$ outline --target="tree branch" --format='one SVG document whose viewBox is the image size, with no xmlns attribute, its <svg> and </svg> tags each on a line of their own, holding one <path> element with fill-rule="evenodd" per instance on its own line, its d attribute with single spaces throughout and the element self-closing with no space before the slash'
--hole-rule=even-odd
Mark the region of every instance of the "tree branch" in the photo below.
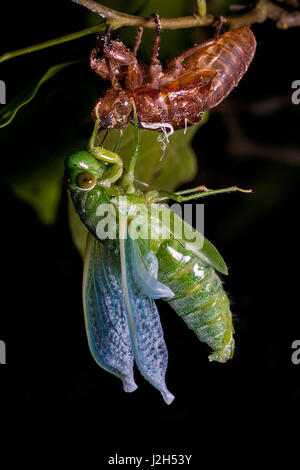
<svg viewBox="0 0 300 470">
<path fill-rule="evenodd" d="M 269 0 L 259 0 L 255 7 L 249 12 L 239 15 L 226 17 L 227 21 L 232 29 L 241 26 L 256 23 L 261 23 L 268 19 L 275 21 L 278 28 L 285 29 L 296 26 L 300 26 L 300 11 L 290 12 L 274 4 Z M 102 17 L 111 25 L 112 30 L 124 26 L 142 26 L 146 28 L 154 28 L 154 24 L 153 19 L 127 14 L 114 10 L 92 0 L 72 0 L 73 2 L 81 5 Z M 161 18 L 162 29 L 175 29 L 205 26 L 211 25 L 217 19 L 212 15 L 200 16 L 195 14 L 194 16 L 181 17 L 177 18 Z"/>
<path fill-rule="evenodd" d="M 258 0 L 256 6 L 248 12 L 233 16 L 227 16 L 226 19 L 231 29 L 255 23 L 262 23 L 268 19 L 275 21 L 278 28 L 286 29 L 290 27 L 300 26 L 300 11 L 290 12 L 276 5 L 269 0 Z M 117 29 L 123 26 L 142 26 L 148 28 L 155 28 L 154 23 L 152 18 L 132 15 L 120 12 L 104 6 L 92 0 L 71 0 L 92 11 L 102 17 L 110 24 L 112 29 Z M 12 58 L 40 50 L 95 33 L 104 30 L 105 26 L 103 22 L 99 24 L 86 29 L 28 47 L 8 52 L 0 56 L 0 63 L 4 62 Z M 164 29 L 174 29 L 187 28 L 211 25 L 218 19 L 212 15 L 205 15 L 205 0 L 197 0 L 198 9 L 198 13 L 193 16 L 189 16 L 176 18 L 161 18 L 161 24 Z M 298 2 L 298 0 L 286 0 L 287 3 L 294 2 Z"/>
<path fill-rule="evenodd" d="M 104 18 L 110 25 L 112 29 L 119 28 L 123 26 L 142 26 L 145 28 L 154 28 L 155 26 L 153 18 L 150 18 L 128 14 L 114 10 L 92 0 L 71 0 L 75 3 L 77 3 Z M 207 15 L 203 18 L 201 18 L 197 15 L 192 16 L 173 18 L 161 18 L 161 24 L 163 29 L 176 29 L 210 25 L 214 20 L 214 15 Z"/>
</svg>

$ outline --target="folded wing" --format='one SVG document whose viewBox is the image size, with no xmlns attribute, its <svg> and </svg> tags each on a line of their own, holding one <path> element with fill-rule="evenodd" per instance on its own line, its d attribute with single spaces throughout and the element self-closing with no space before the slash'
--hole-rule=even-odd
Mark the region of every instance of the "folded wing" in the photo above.
<svg viewBox="0 0 300 470">
<path fill-rule="evenodd" d="M 137 388 L 133 375 L 134 358 L 132 348 L 126 308 L 121 286 L 119 257 L 115 256 L 112 251 L 106 248 L 89 233 L 88 237 L 83 280 L 83 299 L 86 329 L 90 350 L 96 362 L 104 369 L 121 379 L 125 392 L 132 392 Z"/>
<path fill-rule="evenodd" d="M 156 388 L 160 391 L 166 403 L 169 404 L 173 401 L 174 397 L 167 388 L 165 381 L 168 359 L 168 352 L 164 339 L 163 332 L 158 311 L 155 304 L 154 300 L 144 294 L 144 284 L 140 285 L 139 279 L 135 278 L 135 272 L 137 268 L 135 261 L 135 255 L 132 253 L 133 245 L 137 242 L 121 236 L 120 245 L 122 280 L 122 284 L 127 310 L 133 350 L 136 363 L 142 375 Z M 153 279 L 149 279 L 149 289 L 147 294 L 152 289 L 157 299 L 158 290 L 161 289 L 161 296 L 165 295 L 167 292 L 159 282 L 156 287 Z M 120 233 L 125 235 L 125 222 L 123 226 L 120 218 Z M 168 294 L 172 296 L 172 292 L 168 290 Z"/>
</svg>

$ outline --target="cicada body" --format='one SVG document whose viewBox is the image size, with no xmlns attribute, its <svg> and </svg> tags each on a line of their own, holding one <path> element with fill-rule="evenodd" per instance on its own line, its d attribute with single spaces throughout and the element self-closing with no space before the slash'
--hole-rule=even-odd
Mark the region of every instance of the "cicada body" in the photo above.
<svg viewBox="0 0 300 470">
<path fill-rule="evenodd" d="M 234 349 L 233 329 L 229 302 L 216 271 L 227 274 L 226 265 L 217 250 L 198 232 L 163 204 L 154 204 L 155 192 L 126 194 L 121 185 L 105 186 L 102 179 L 106 166 L 87 152 L 79 152 L 66 159 L 67 182 L 75 208 L 89 232 L 84 272 L 83 297 L 87 334 L 91 352 L 99 365 L 121 379 L 126 391 L 134 391 L 136 387 L 133 376 L 133 365 L 134 359 L 143 376 L 161 392 L 166 403 L 171 403 L 174 397 L 168 390 L 165 383 L 168 355 L 158 312 L 154 300 L 161 298 L 166 300 L 196 334 L 200 340 L 206 342 L 213 350 L 209 360 L 224 362 L 232 357 Z"/>
</svg>

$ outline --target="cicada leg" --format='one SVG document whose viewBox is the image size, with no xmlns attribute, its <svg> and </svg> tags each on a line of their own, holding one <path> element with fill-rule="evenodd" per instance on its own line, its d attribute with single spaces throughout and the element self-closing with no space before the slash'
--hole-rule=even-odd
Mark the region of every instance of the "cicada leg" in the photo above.
<svg viewBox="0 0 300 470">
<path fill-rule="evenodd" d="M 209 189 L 204 186 L 200 186 L 193 188 L 173 193 L 171 193 L 164 191 L 159 191 L 159 197 L 154 202 L 160 202 L 164 201 L 168 199 L 174 200 L 177 202 L 185 202 L 190 200 L 197 199 L 208 196 L 218 194 L 237 191 L 246 193 L 250 193 L 252 192 L 251 188 L 250 190 L 243 189 L 236 186 L 233 186 L 225 188 L 213 190 Z M 193 193 L 194 194 L 184 195 L 189 193 Z M 200 190 L 202 192 L 196 192 Z"/>
<path fill-rule="evenodd" d="M 135 104 L 133 100 L 132 101 L 134 121 L 134 140 L 135 142 L 134 147 L 129 164 L 128 169 L 124 175 L 123 179 L 122 184 L 127 193 L 135 193 L 134 182 L 135 178 L 134 175 L 136 163 L 139 153 L 139 138 L 138 119 Z"/>
<path fill-rule="evenodd" d="M 135 37 L 135 42 L 133 50 L 133 54 L 136 56 L 141 43 L 142 38 L 143 34 L 143 27 L 140 26 L 137 31 L 136 38 Z"/>
<path fill-rule="evenodd" d="M 161 36 L 161 25 L 160 18 L 158 14 L 155 13 L 151 15 L 154 19 L 156 31 L 156 34 L 154 39 L 152 51 L 151 55 L 151 59 L 148 74 L 148 78 L 149 80 L 148 85 L 159 89 L 159 79 L 162 74 L 162 66 L 160 60 L 158 59 L 158 55 Z"/>
<path fill-rule="evenodd" d="M 110 165 L 103 175 L 101 182 L 104 184 L 111 184 L 115 182 L 122 176 L 123 172 L 123 162 L 119 155 L 116 153 L 108 150 L 103 147 L 95 146 L 95 141 L 100 122 L 96 120 L 94 128 L 93 133 L 89 142 L 88 150 L 93 156 L 101 161 Z"/>
<path fill-rule="evenodd" d="M 225 17 L 221 16 L 220 15 L 219 20 L 215 31 L 214 38 L 216 40 L 218 40 L 220 35 L 221 30 L 223 25 L 227 21 Z"/>
<path fill-rule="evenodd" d="M 114 152 L 117 153 L 121 142 L 121 139 L 123 135 L 123 129 L 120 129 L 119 131 L 119 135 L 116 142 L 114 149 Z"/>
</svg>

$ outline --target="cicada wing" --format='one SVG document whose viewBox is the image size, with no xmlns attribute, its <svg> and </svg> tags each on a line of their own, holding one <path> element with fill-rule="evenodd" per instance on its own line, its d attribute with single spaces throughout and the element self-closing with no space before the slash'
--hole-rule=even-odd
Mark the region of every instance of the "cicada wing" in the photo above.
<svg viewBox="0 0 300 470">
<path fill-rule="evenodd" d="M 90 233 L 88 234 L 83 281 L 83 300 L 86 330 L 90 349 L 95 361 L 104 369 L 118 377 L 122 380 L 125 391 L 129 392 L 134 391 L 137 387 L 134 380 L 133 373 L 134 358 L 131 344 L 131 340 L 127 317 L 127 312 L 121 285 L 120 260 L 113 252 L 105 247 Z"/>
<path fill-rule="evenodd" d="M 228 274 L 228 271 L 225 262 L 217 250 L 201 233 L 173 211 L 163 205 L 157 205 L 156 211 L 153 211 L 153 216 L 151 216 L 151 226 L 153 229 L 157 228 L 157 231 L 163 230 L 165 237 L 172 239 L 174 236 L 182 246 L 193 253 L 201 262 L 204 262 L 223 274 Z M 162 226 L 160 218 L 157 214 L 160 212 L 165 220 L 169 221 L 169 224 Z"/>
<path fill-rule="evenodd" d="M 160 391 L 166 403 L 169 404 L 173 401 L 174 397 L 168 390 L 166 385 L 165 378 L 168 360 L 168 353 L 164 338 L 163 332 L 158 311 L 154 301 L 142 292 L 137 281 L 134 276 L 134 270 L 132 264 L 131 244 L 130 239 L 125 239 L 121 236 L 120 243 L 121 266 L 122 276 L 122 284 L 127 310 L 133 350 L 136 363 L 142 375 L 156 388 Z"/>
<path fill-rule="evenodd" d="M 134 240 L 130 238 L 128 239 L 130 256 L 128 258 L 132 271 L 134 274 L 135 279 L 144 295 L 145 295 L 153 299 L 158 299 L 162 298 L 167 299 L 171 299 L 175 295 L 169 287 L 158 280 L 158 259 L 152 251 L 146 251 L 143 255 L 139 248 L 140 240 Z"/>
</svg>

